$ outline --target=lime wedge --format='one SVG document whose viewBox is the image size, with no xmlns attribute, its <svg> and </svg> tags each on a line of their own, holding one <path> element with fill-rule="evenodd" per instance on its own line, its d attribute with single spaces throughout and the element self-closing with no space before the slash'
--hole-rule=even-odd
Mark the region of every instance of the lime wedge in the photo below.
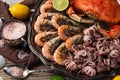
<svg viewBox="0 0 120 80">
<path fill-rule="evenodd" d="M 56 10 L 61 11 L 65 10 L 69 5 L 69 0 L 53 0 L 53 6 Z"/>
</svg>

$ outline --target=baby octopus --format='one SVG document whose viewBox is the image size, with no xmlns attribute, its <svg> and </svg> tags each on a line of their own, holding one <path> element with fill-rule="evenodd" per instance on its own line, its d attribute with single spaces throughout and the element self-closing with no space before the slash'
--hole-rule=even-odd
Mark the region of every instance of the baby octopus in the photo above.
<svg viewBox="0 0 120 80">
<path fill-rule="evenodd" d="M 96 70 L 90 66 L 87 66 L 83 68 L 83 72 L 87 75 L 91 76 L 95 76 L 96 74 Z"/>
<path fill-rule="evenodd" d="M 95 76 L 97 72 L 103 72 L 111 70 L 111 68 L 114 69 L 118 68 L 119 65 L 120 67 L 120 64 L 117 63 L 120 62 L 120 58 L 119 60 L 120 54 L 120 43 L 119 39 L 115 39 L 100 35 L 102 34 L 100 33 L 99 33 L 97 29 L 97 25 L 94 25 L 89 28 L 85 29 L 83 32 L 83 38 L 80 43 L 76 45 L 72 45 L 73 53 L 71 58 L 67 58 L 65 61 L 66 70 L 67 69 L 74 71 L 79 71 L 76 73 L 81 74 L 85 74 L 89 76 Z"/>
<path fill-rule="evenodd" d="M 78 65 L 77 64 L 74 60 L 72 56 L 73 55 L 69 55 L 65 61 L 66 70 L 67 69 L 68 69 L 72 71 L 77 70 L 75 69 L 82 68 L 80 67 L 82 66 Z"/>
</svg>

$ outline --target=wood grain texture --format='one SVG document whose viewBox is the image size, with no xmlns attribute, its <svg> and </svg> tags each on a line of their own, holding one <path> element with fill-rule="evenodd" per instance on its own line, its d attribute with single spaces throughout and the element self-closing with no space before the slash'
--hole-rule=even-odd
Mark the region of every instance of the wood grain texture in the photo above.
<svg viewBox="0 0 120 80">
<path fill-rule="evenodd" d="M 54 73 L 50 73 L 46 72 L 42 73 L 38 72 L 40 73 L 34 73 L 30 75 L 25 79 L 23 80 L 49 80 L 52 76 L 59 75 L 61 74 Z M 19 79 L 15 79 L 11 77 L 4 73 L 4 72 L 1 68 L 0 70 L 0 77 L 4 78 L 2 79 L 5 80 L 17 80 Z M 38 66 L 32 69 L 51 69 L 49 67 L 42 64 L 43 65 Z M 10 65 L 14 64 L 13 63 L 7 60 L 6 61 L 6 65 L 4 66 Z"/>
<path fill-rule="evenodd" d="M 51 80 L 49 79 L 53 76 L 60 75 L 65 77 L 65 80 L 74 80 L 70 78 L 60 74 L 56 73 L 50 73 L 46 72 L 42 73 L 38 72 L 40 73 L 35 73 L 31 74 L 25 79 L 23 80 Z M 5 80 L 17 80 L 19 79 L 15 79 L 11 77 L 4 73 L 4 72 L 1 68 L 0 70 L 0 77 L 4 78 L 2 79 Z M 32 68 L 34 69 L 38 69 L 36 70 L 42 69 L 46 69 L 50 70 L 50 68 L 49 67 L 42 64 L 43 65 L 40 65 L 36 67 Z M 11 65 L 15 64 L 11 62 L 6 59 L 6 65 L 5 66 Z M 112 78 L 103 78 L 101 79 L 95 79 L 98 80 L 112 80 Z M 107 75 L 107 74 L 106 73 L 106 75 Z"/>
</svg>

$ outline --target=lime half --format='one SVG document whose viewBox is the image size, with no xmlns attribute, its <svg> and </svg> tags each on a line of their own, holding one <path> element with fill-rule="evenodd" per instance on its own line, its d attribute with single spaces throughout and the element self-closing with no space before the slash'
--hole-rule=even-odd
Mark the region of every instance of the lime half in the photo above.
<svg viewBox="0 0 120 80">
<path fill-rule="evenodd" d="M 60 76 L 53 76 L 49 79 L 52 80 L 65 80 L 64 77 Z"/>
<path fill-rule="evenodd" d="M 65 10 L 69 5 L 69 0 L 53 0 L 53 6 L 56 10 L 61 11 Z"/>
</svg>

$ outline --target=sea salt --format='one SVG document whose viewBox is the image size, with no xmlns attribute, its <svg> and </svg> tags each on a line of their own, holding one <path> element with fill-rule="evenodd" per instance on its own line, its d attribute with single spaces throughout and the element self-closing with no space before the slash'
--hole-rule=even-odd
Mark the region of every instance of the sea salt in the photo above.
<svg viewBox="0 0 120 80">
<path fill-rule="evenodd" d="M 23 69 L 22 69 L 18 67 L 10 67 L 7 72 L 11 75 L 15 77 L 22 77 L 23 75 Z"/>
<path fill-rule="evenodd" d="M 3 31 L 3 36 L 7 39 L 12 40 L 21 38 L 25 33 L 26 31 L 26 26 L 25 25 L 20 23 L 21 22 L 14 22 L 12 23 L 11 21 L 11 23 L 4 26 Z"/>
</svg>

